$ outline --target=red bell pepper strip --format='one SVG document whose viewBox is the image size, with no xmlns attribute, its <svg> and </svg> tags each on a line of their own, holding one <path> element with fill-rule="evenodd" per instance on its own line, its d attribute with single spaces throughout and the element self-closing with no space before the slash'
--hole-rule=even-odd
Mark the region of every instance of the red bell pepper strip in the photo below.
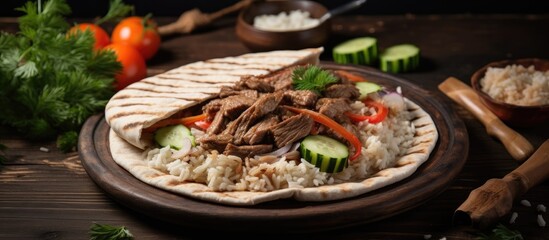
<svg viewBox="0 0 549 240">
<path fill-rule="evenodd" d="M 368 122 L 373 124 L 381 122 L 385 119 L 388 113 L 388 108 L 381 103 L 368 99 L 364 100 L 363 99 L 363 103 L 368 106 L 373 107 L 376 109 L 376 114 L 372 115 L 365 115 L 357 114 L 350 112 L 345 112 L 344 114 L 351 119 L 351 121 L 355 122 L 368 121 Z"/>
<path fill-rule="evenodd" d="M 368 80 L 363 77 L 349 72 L 344 70 L 336 70 L 335 73 L 341 77 L 342 77 L 352 82 L 367 82 Z"/>
<path fill-rule="evenodd" d="M 287 109 L 293 112 L 306 114 L 312 118 L 315 121 L 330 128 L 343 137 L 355 148 L 355 152 L 350 158 L 351 162 L 352 161 L 359 157 L 361 153 L 362 148 L 362 144 L 358 138 L 338 123 L 325 115 L 319 113 L 308 109 L 297 108 L 288 106 L 283 106 Z"/>
<path fill-rule="evenodd" d="M 159 128 L 165 127 L 165 126 L 181 124 L 187 126 L 192 125 L 192 124 L 202 120 L 206 119 L 207 115 L 205 113 L 201 113 L 203 114 L 188 117 L 178 118 L 165 119 L 158 122 L 146 129 L 147 132 L 153 132 Z"/>
<path fill-rule="evenodd" d="M 207 130 L 211 124 L 211 122 L 209 121 L 204 120 L 200 120 L 195 122 L 194 123 L 194 124 L 204 130 Z"/>
</svg>

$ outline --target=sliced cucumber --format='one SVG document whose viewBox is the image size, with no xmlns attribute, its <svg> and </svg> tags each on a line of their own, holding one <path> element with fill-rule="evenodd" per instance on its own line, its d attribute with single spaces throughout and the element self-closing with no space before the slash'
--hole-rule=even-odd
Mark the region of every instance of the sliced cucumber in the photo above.
<svg viewBox="0 0 549 240">
<path fill-rule="evenodd" d="M 333 58 L 336 63 L 344 64 L 348 64 L 373 65 L 378 57 L 378 52 L 377 39 L 370 37 L 360 37 L 362 38 L 357 38 L 346 41 L 335 46 L 332 52 Z"/>
<path fill-rule="evenodd" d="M 365 98 L 371 93 L 376 92 L 382 89 L 383 88 L 379 85 L 371 82 L 356 82 L 355 85 L 358 89 L 360 93 L 360 99 L 364 99 Z"/>
<path fill-rule="evenodd" d="M 319 168 L 323 172 L 332 173 L 341 172 L 348 164 L 349 151 L 346 145 L 336 140 L 326 136 L 320 135 L 310 135 L 303 139 L 300 145 L 300 151 L 302 156 L 305 160 Z"/>
<path fill-rule="evenodd" d="M 420 49 L 416 46 L 412 44 L 401 44 L 399 45 L 395 45 L 388 48 L 380 54 L 380 69 L 385 72 L 397 73 L 406 72 L 416 69 L 419 65 L 420 57 Z"/>
<path fill-rule="evenodd" d="M 159 129 L 155 132 L 154 137 L 155 141 L 162 147 L 169 146 L 173 148 L 178 150 L 182 148 L 184 143 L 185 139 L 190 139 L 192 146 L 195 146 L 195 138 L 192 134 L 189 128 L 179 124 L 177 125 L 167 126 Z"/>
</svg>

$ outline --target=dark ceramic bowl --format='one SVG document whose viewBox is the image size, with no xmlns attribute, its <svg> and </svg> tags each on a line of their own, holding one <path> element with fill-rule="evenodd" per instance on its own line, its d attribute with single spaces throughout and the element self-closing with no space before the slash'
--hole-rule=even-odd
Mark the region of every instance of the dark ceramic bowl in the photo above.
<svg viewBox="0 0 549 240">
<path fill-rule="evenodd" d="M 481 89 L 480 80 L 484 77 L 486 72 L 489 67 L 494 67 L 503 68 L 509 65 L 521 65 L 525 67 L 534 66 L 535 70 L 540 71 L 545 71 L 549 70 L 549 60 L 533 58 L 527 58 L 529 59 L 505 60 L 490 63 L 478 70 L 471 76 L 471 83 L 472 87 L 479 96 L 482 102 L 497 116 L 503 121 L 510 125 L 520 127 L 528 127 L 543 124 L 549 124 L 549 105 L 529 106 L 520 106 L 498 101 L 492 98 Z"/>
<path fill-rule="evenodd" d="M 241 11 L 237 19 L 236 28 L 236 35 L 247 48 L 255 52 L 277 50 L 295 50 L 316 47 L 321 47 L 327 41 L 331 28 L 330 19 L 312 28 L 302 30 L 286 31 L 267 31 L 258 29 L 253 26 L 254 17 L 266 14 L 275 15 L 281 12 L 289 12 L 293 10 L 300 10 L 309 12 L 311 18 L 319 18 L 329 11 L 324 6 L 314 1 L 305 1 L 300 0 L 296 1 L 256 1 Z"/>
</svg>

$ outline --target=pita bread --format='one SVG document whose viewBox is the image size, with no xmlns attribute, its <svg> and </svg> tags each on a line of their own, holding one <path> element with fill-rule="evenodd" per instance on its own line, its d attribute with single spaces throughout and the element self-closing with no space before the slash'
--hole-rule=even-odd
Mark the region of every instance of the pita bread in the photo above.
<svg viewBox="0 0 549 240">
<path fill-rule="evenodd" d="M 246 206 L 279 199 L 293 198 L 299 201 L 326 201 L 344 199 L 357 196 L 389 185 L 402 180 L 413 174 L 419 166 L 428 159 L 438 139 L 438 132 L 432 119 L 426 112 L 413 102 L 406 100 L 407 107 L 412 115 L 412 123 L 416 130 L 412 145 L 408 150 L 406 154 L 398 159 L 393 167 L 383 169 L 372 176 L 359 182 L 351 182 L 307 188 L 288 188 L 266 192 L 237 191 L 221 192 L 215 191 L 202 183 L 183 182 L 176 176 L 149 167 L 143 159 L 143 150 L 132 145 L 120 137 L 111 129 L 109 136 L 110 146 L 112 156 L 115 161 L 134 176 L 144 182 L 159 188 L 185 196 L 222 204 Z"/>
<path fill-rule="evenodd" d="M 240 56 L 213 59 L 191 63 L 158 75 L 147 78 L 130 85 L 113 96 L 106 105 L 105 116 L 106 121 L 113 130 L 126 141 L 139 148 L 144 149 L 152 144 L 150 136 L 143 136 L 142 131 L 160 120 L 165 119 L 184 109 L 191 107 L 215 97 L 219 92 L 221 87 L 234 84 L 243 76 L 251 75 L 256 76 L 266 75 L 289 66 L 301 64 L 318 64 L 320 55 L 323 51 L 323 47 L 299 50 L 283 50 L 267 52 L 245 54 Z"/>
<path fill-rule="evenodd" d="M 105 118 L 111 129 L 109 135 L 110 151 L 115 162 L 141 181 L 159 188 L 185 196 L 221 204 L 247 206 L 278 199 L 293 198 L 299 201 L 325 201 L 349 198 L 363 194 L 397 182 L 412 175 L 420 165 L 428 159 L 438 140 L 438 132 L 432 119 L 427 112 L 410 100 L 405 99 L 407 108 L 411 115 L 411 123 L 415 131 L 410 148 L 391 167 L 384 169 L 361 181 L 302 188 L 287 188 L 265 192 L 241 191 L 216 191 L 204 184 L 182 181 L 178 177 L 150 167 L 144 159 L 144 149 L 151 145 L 151 140 L 142 137 L 142 130 L 163 119 L 167 118 L 180 111 L 216 97 L 222 86 L 232 85 L 245 75 L 265 75 L 289 66 L 303 63 L 318 64 L 318 58 L 323 48 L 294 51 L 278 51 L 248 54 L 240 56 L 215 59 L 189 64 L 159 75 L 142 80 L 117 93 L 107 104 Z"/>
</svg>

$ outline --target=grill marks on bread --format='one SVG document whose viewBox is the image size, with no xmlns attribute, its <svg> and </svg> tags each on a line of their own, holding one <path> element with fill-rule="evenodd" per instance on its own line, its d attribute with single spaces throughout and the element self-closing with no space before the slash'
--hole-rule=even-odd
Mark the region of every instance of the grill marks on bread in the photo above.
<svg viewBox="0 0 549 240">
<path fill-rule="evenodd" d="M 297 51 L 279 51 L 260 53 L 251 53 L 238 56 L 213 59 L 191 63 L 155 76 L 149 77 L 131 85 L 115 94 L 107 104 L 105 114 L 106 121 L 115 132 L 134 145 L 143 148 L 148 144 L 141 139 L 141 131 L 162 119 L 168 118 L 180 111 L 202 103 L 217 96 L 222 87 L 232 86 L 244 76 L 266 75 L 286 67 L 316 60 L 323 49 L 308 49 Z"/>
</svg>

